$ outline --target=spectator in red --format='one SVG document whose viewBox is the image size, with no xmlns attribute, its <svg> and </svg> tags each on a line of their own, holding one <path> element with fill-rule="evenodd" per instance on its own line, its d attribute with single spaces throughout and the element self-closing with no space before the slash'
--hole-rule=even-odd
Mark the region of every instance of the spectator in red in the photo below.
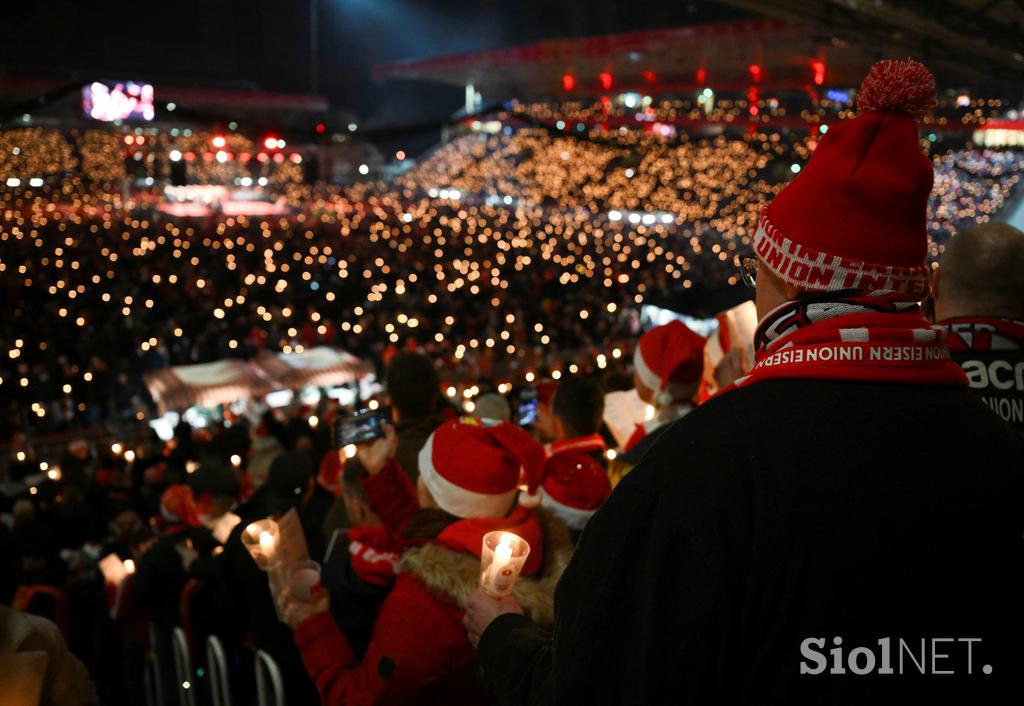
<svg viewBox="0 0 1024 706">
<path fill-rule="evenodd" d="M 489 703 L 474 678 L 472 647 L 462 626 L 463 604 L 479 583 L 482 539 L 487 532 L 500 529 L 514 532 L 530 543 L 531 551 L 515 591 L 525 611 L 541 624 L 550 625 L 553 588 L 571 546 L 563 526 L 554 519 L 543 523 L 539 512 L 517 504 L 517 490 L 523 475 L 536 480 L 543 462 L 543 449 L 527 434 L 511 424 L 487 425 L 474 417 L 445 422 L 431 434 L 421 452 L 419 485 L 415 489 L 394 458 L 398 442 L 393 430 L 360 453 L 368 497 L 396 538 L 389 550 L 401 552 L 399 571 L 389 595 L 382 605 L 366 653 L 360 660 L 328 611 L 326 594 L 309 603 L 299 601 L 286 590 L 278 601 L 283 617 L 293 628 L 305 662 L 326 706 L 349 704 L 464 704 Z"/>
</svg>

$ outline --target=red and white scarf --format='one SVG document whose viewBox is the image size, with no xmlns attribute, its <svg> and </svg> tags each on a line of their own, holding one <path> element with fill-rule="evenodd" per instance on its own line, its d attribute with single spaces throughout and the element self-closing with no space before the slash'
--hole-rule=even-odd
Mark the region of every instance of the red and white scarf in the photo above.
<svg viewBox="0 0 1024 706">
<path fill-rule="evenodd" d="M 1012 351 L 1024 351 L 1024 321 L 991 317 L 963 317 L 944 320 L 939 323 L 947 332 L 947 343 L 952 353 L 982 353 Z"/>
<path fill-rule="evenodd" d="M 889 291 L 869 292 L 833 292 L 786 303 L 769 313 L 761 322 L 755 335 L 755 364 L 749 372 L 734 383 L 735 388 L 769 379 L 819 379 L 945 385 L 967 385 L 962 369 L 950 358 L 943 327 L 931 325 L 921 314 L 919 305 L 905 294 Z"/>
</svg>

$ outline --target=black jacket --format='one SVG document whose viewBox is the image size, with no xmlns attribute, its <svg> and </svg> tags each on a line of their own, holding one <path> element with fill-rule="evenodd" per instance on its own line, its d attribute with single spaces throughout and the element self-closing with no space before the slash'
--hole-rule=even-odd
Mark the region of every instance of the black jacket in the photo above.
<svg viewBox="0 0 1024 706">
<path fill-rule="evenodd" d="M 505 703 L 613 704 L 844 703 L 995 703 L 997 693 L 1022 693 L 1024 655 L 1024 442 L 965 388 L 782 380 L 759 383 L 715 398 L 671 427 L 590 521 L 557 590 L 554 642 L 539 634 L 521 616 L 501 616 L 483 635 L 477 655 L 481 680 Z M 816 671 L 818 652 L 830 660 L 836 636 L 842 639 L 845 675 L 801 674 L 801 665 Z M 862 645 L 874 650 L 876 674 L 852 675 L 848 655 Z M 957 673 L 922 677 L 899 644 L 901 637 L 920 659 L 922 637 L 928 650 L 925 665 Z M 894 675 L 879 675 L 883 639 L 889 637 Z M 967 676 L 967 646 L 972 647 L 972 675 Z M 861 670 L 869 658 L 861 651 L 854 659 Z M 930 642 L 949 637 L 962 642 Z"/>
</svg>

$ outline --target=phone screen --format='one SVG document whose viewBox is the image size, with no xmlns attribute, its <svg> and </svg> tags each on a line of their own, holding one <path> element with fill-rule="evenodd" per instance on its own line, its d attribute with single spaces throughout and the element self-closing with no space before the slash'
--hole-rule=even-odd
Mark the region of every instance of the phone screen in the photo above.
<svg viewBox="0 0 1024 706">
<path fill-rule="evenodd" d="M 362 410 L 351 416 L 339 418 L 335 421 L 334 432 L 335 447 L 339 449 L 349 445 L 365 443 L 384 436 L 382 423 L 390 423 L 390 408 L 386 407 L 376 410 Z"/>
<path fill-rule="evenodd" d="M 536 387 L 531 386 L 521 390 L 517 408 L 517 424 L 520 426 L 529 426 L 536 422 L 538 409 L 538 403 Z"/>
</svg>

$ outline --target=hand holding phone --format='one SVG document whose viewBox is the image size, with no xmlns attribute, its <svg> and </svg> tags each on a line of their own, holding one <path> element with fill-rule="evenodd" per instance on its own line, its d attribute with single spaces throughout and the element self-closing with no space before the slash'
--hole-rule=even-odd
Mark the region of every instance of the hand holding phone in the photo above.
<svg viewBox="0 0 1024 706">
<path fill-rule="evenodd" d="M 390 424 L 382 423 L 382 429 L 384 436 L 375 440 L 370 443 L 359 446 L 356 457 L 362 464 L 370 476 L 375 475 L 381 470 L 395 457 L 397 450 L 397 436 L 395 430 Z"/>
<path fill-rule="evenodd" d="M 383 425 L 391 422 L 390 407 L 383 407 L 377 410 L 363 409 L 353 415 L 337 419 L 334 424 L 333 436 L 335 449 L 342 449 L 347 446 L 363 444 L 384 437 Z"/>
</svg>

